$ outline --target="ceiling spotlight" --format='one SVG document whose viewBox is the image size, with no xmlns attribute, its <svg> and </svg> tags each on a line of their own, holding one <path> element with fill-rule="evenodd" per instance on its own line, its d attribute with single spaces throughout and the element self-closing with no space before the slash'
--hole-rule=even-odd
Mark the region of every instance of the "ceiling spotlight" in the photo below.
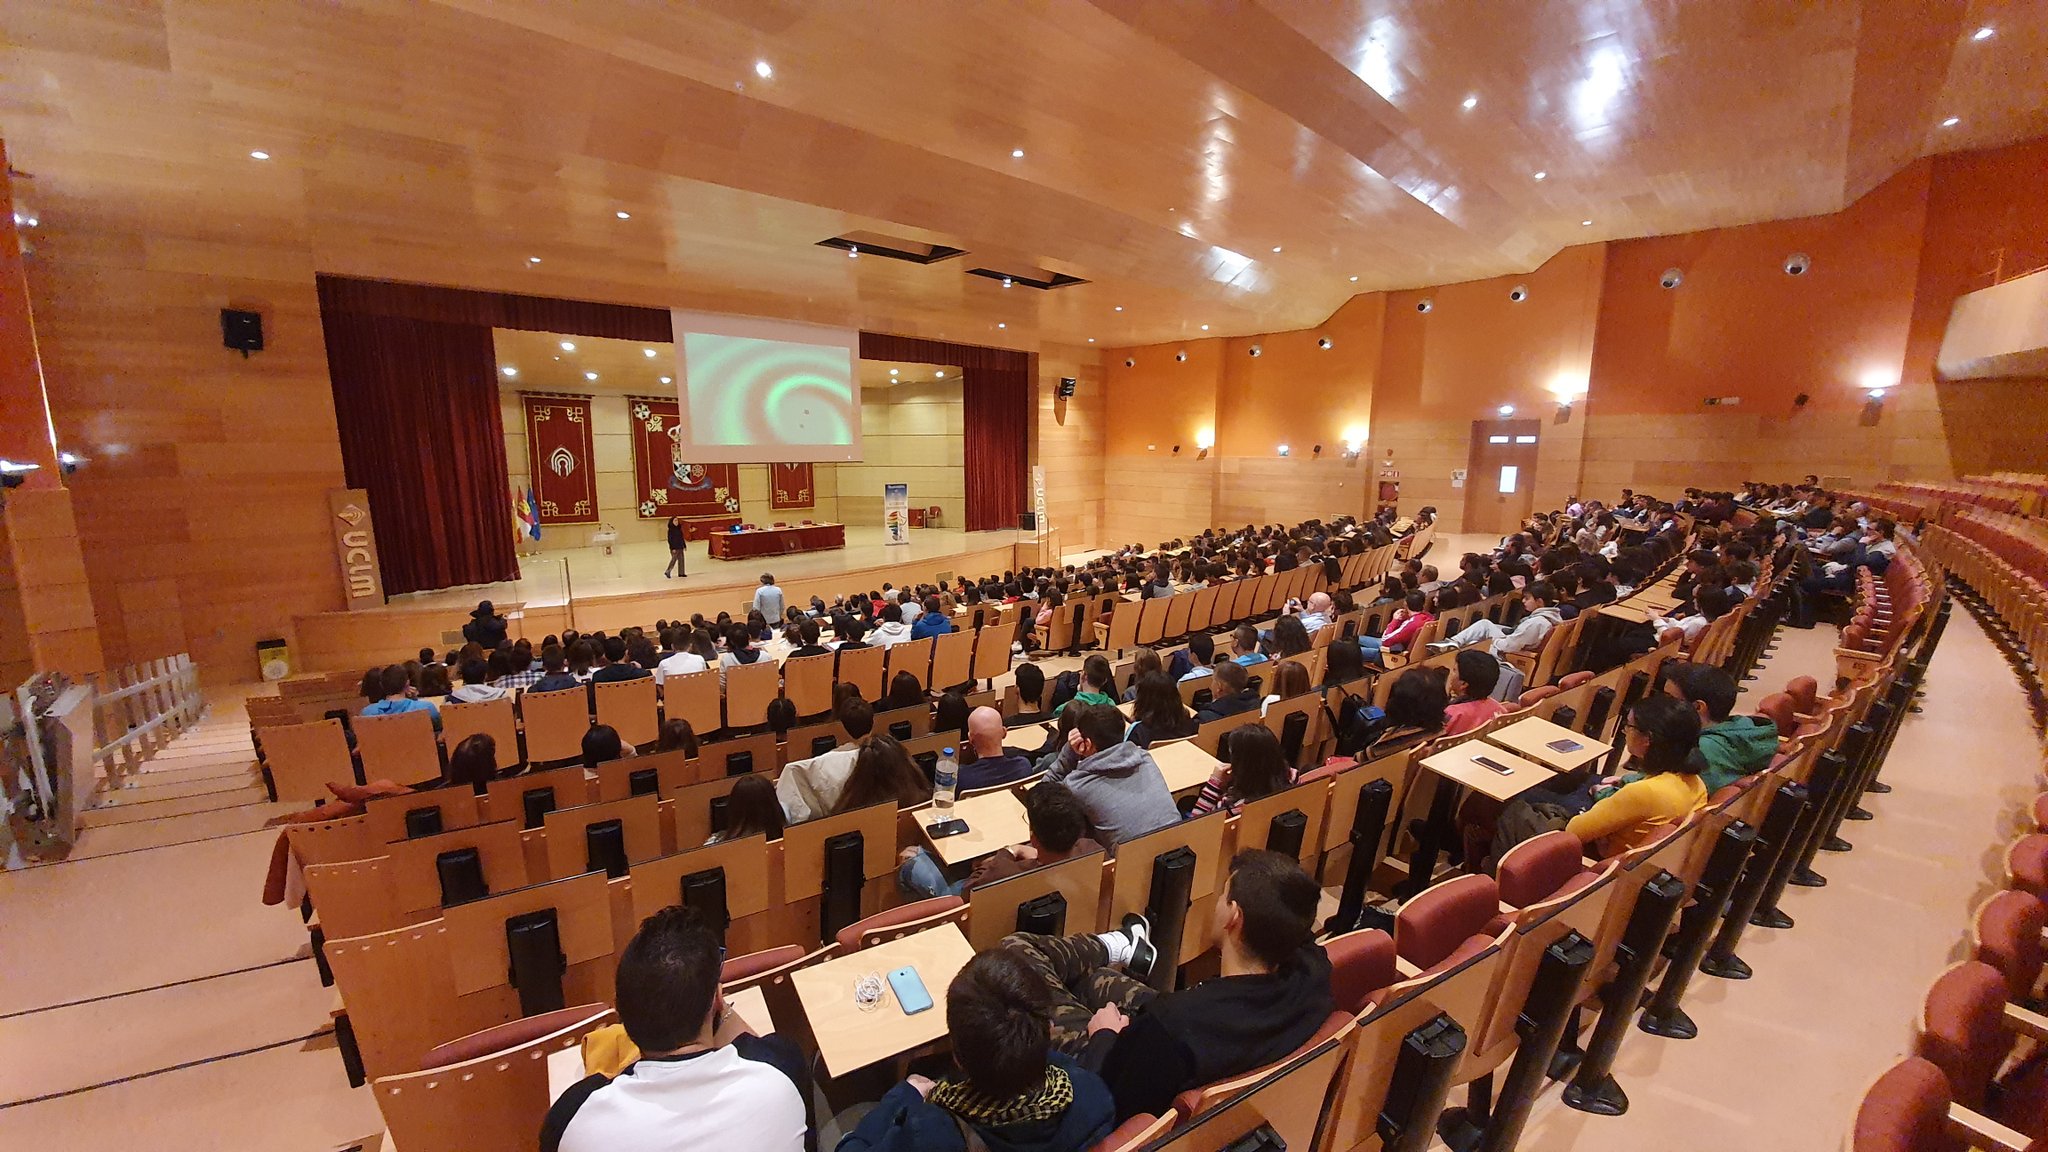
<svg viewBox="0 0 2048 1152">
<path fill-rule="evenodd" d="M 542 262 L 540 257 L 528 257 L 527 262 L 531 265 L 537 265 Z"/>
<path fill-rule="evenodd" d="M 574 352 L 577 346 L 572 342 L 566 341 L 562 341 L 559 346 L 563 352 Z"/>
<path fill-rule="evenodd" d="M 597 373 L 593 371 L 588 371 L 584 374 L 587 381 L 595 381 L 599 378 Z"/>
<path fill-rule="evenodd" d="M 1282 252 L 1282 246 L 1275 245 L 1271 250 L 1273 253 L 1277 254 Z"/>
<path fill-rule="evenodd" d="M 1000 329 L 1006 329 L 1007 327 L 1006 322 L 999 322 L 996 326 Z"/>
<path fill-rule="evenodd" d="M 1211 326 L 1207 324 L 1203 324 L 1200 326 L 1200 330 L 1205 331 L 1209 331 Z"/>
<path fill-rule="evenodd" d="M 1875 401 L 1882 400 L 1886 394 L 1887 389 L 1879 387 L 1868 390 L 1867 395 L 1869 399 Z"/>
<path fill-rule="evenodd" d="M 620 220 L 627 220 L 631 218 L 631 214 L 623 209 L 615 213 L 616 218 Z"/>
<path fill-rule="evenodd" d="M 1995 33 L 1994 28 L 1990 26 L 1982 26 L 1975 30 L 1971 38 L 1974 41 L 1982 41 L 1991 38 Z"/>
<path fill-rule="evenodd" d="M 1515 407 L 1510 404 L 1503 404 L 1497 409 L 1498 415 L 1503 418 L 1511 417 L 1515 411 Z"/>
<path fill-rule="evenodd" d="M 648 348 L 643 348 L 643 355 L 648 358 L 654 358 L 658 354 L 656 349 L 650 347 Z"/>
<path fill-rule="evenodd" d="M 1528 295 L 1528 291 L 1525 285 L 1517 285 L 1510 290 L 1509 297 L 1510 301 L 1517 303 L 1524 301 Z"/>
<path fill-rule="evenodd" d="M 1113 310 L 1120 313 L 1124 310 L 1123 306 L 1115 306 Z"/>
<path fill-rule="evenodd" d="M 1951 128 L 1957 126 L 1960 122 L 1959 117 L 1952 116 L 1945 119 L 1941 122 L 1941 126 L 1945 128 Z"/>
<path fill-rule="evenodd" d="M 265 161 L 271 158 L 269 152 L 258 150 L 249 152 L 250 158 L 260 161 Z"/>
<path fill-rule="evenodd" d="M 945 370 L 940 370 L 935 373 L 936 378 L 943 379 L 947 376 Z"/>
<path fill-rule="evenodd" d="M 1290 454 L 1290 446 L 1285 443 L 1278 445 L 1277 451 L 1279 456 L 1286 457 Z"/>
<path fill-rule="evenodd" d="M 892 376 L 896 376 L 900 374 L 898 369 L 890 369 L 888 373 Z"/>
<path fill-rule="evenodd" d="M 1358 282 L 1359 277 L 1355 275 L 1349 278 L 1350 282 Z"/>
<path fill-rule="evenodd" d="M 1330 350 L 1333 346 L 1333 341 L 1327 337 L 1320 337 L 1317 342 L 1318 347 L 1323 350 Z"/>
<path fill-rule="evenodd" d="M 859 251 L 857 246 L 849 246 L 848 253 L 848 259 L 857 259 L 859 255 Z"/>
<path fill-rule="evenodd" d="M 1261 345 L 1254 343 L 1248 350 L 1248 354 L 1252 357 L 1256 358 L 1262 355 L 1262 349 Z"/>
<path fill-rule="evenodd" d="M 1469 95 L 1462 101 L 1462 107 L 1468 111 L 1476 107 L 1479 98 L 1475 95 Z"/>
<path fill-rule="evenodd" d="M 1594 223 L 1591 219 L 1581 220 L 1581 225 L 1585 227 L 1590 227 Z"/>
<path fill-rule="evenodd" d="M 1187 359 L 1187 354 L 1185 350 L 1178 350 L 1175 357 L 1177 362 L 1185 362 Z"/>
<path fill-rule="evenodd" d="M 1002 287 L 1007 288 L 1011 287 L 1013 282 L 1011 278 L 1006 276 L 1001 280 Z"/>
<path fill-rule="evenodd" d="M 502 374 L 509 378 L 515 378 L 518 374 L 517 368 L 513 366 L 505 366 L 501 368 Z"/>
<path fill-rule="evenodd" d="M 1013 159 L 1019 159 L 1023 158 L 1025 154 L 1022 149 L 1013 149 L 1011 155 Z"/>
<path fill-rule="evenodd" d="M 1538 171 L 1534 173 L 1532 178 L 1537 181 L 1542 181 L 1547 179 L 1547 171 Z"/>
<path fill-rule="evenodd" d="M 1096 338 L 1091 337 L 1086 339 L 1088 343 L 1092 343 L 1096 342 Z"/>
<path fill-rule="evenodd" d="M 757 60 L 754 65 L 754 72 L 759 78 L 766 79 L 771 78 L 773 74 L 773 68 L 766 60 Z"/>
<path fill-rule="evenodd" d="M 674 379 L 670 376 L 662 376 L 658 378 L 663 385 L 671 384 Z"/>
</svg>

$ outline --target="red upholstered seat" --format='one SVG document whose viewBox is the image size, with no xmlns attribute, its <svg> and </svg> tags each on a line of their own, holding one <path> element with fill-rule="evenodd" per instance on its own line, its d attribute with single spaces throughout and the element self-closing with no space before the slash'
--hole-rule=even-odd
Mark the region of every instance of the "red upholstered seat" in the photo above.
<svg viewBox="0 0 2048 1152">
<path fill-rule="evenodd" d="M 1969 961 L 1954 965 L 1933 984 L 1924 1003 L 1921 1032 L 1916 1044 L 1916 1054 L 1938 1066 L 1946 1077 L 1957 1101 L 1974 1110 L 1982 1110 L 1994 1077 L 2014 1043 L 2003 1022 L 2007 985 L 1998 970 L 1981 962 Z"/>
<path fill-rule="evenodd" d="M 1911 1056 L 1882 1075 L 1866 1093 L 1855 1120 L 1851 1145 L 1852 1152 L 1962 1152 L 1966 1145 L 1948 1134 L 1947 1116 L 1951 1098 L 1950 1087 L 1939 1067 L 1925 1059 Z"/>
<path fill-rule="evenodd" d="M 1370 929 L 1348 933 L 1332 938 L 1324 946 L 1332 967 L 1331 980 L 1333 998 L 1339 1010 L 1355 1014 L 1363 1010 L 1379 993 L 1400 979 L 1395 963 L 1396 953 L 1393 938 L 1382 930 Z"/>
<path fill-rule="evenodd" d="M 1583 868 L 1583 842 L 1568 832 L 1558 830 L 1534 837 L 1515 846 L 1501 858 L 1496 869 L 1499 902 L 1517 908 L 1525 908 L 1577 889 L 1597 878 L 1598 873 Z"/>
<path fill-rule="evenodd" d="M 1591 681 L 1595 677 L 1595 673 L 1591 671 L 1580 671 L 1571 673 L 1561 678 L 1557 683 L 1560 690 L 1569 691 Z"/>
<path fill-rule="evenodd" d="M 741 956 L 727 959 L 721 967 L 720 980 L 722 984 L 744 979 L 798 960 L 806 954 L 802 946 L 793 944 L 775 947 Z"/>
<path fill-rule="evenodd" d="M 435 1047 L 422 1060 L 420 1071 L 431 1071 L 520 1046 L 610 1012 L 610 1008 L 602 1003 L 566 1008 L 493 1026 Z"/>
<path fill-rule="evenodd" d="M 1548 685 L 1532 688 L 1524 692 L 1518 697 L 1515 705 L 1519 708 L 1528 708 L 1552 696 L 1558 695 L 1562 688 L 1556 685 Z"/>
<path fill-rule="evenodd" d="M 1977 947 L 1974 958 L 1997 969 L 2006 981 L 2006 999 L 2017 1001 L 2030 999 L 2041 975 L 2043 960 L 2041 933 L 2048 924 L 2048 906 L 2032 894 L 2020 891 L 2006 891 L 1993 897 L 1980 908 L 1976 918 Z"/>
<path fill-rule="evenodd" d="M 835 939 L 842 952 L 851 952 L 860 950 L 863 934 L 939 915 L 962 907 L 966 902 L 959 896 L 942 896 L 905 904 L 865 918 L 841 930 Z"/>
<path fill-rule="evenodd" d="M 2048 835 L 2038 833 L 2022 837 L 2012 845 L 2007 854 L 2007 869 L 2011 876 L 2011 886 L 2017 890 L 2027 892 L 2040 899 L 2048 899 Z"/>
<path fill-rule="evenodd" d="M 1126 1120 L 1101 1141 L 1091 1148 L 1089 1152 L 1121 1152 L 1125 1149 L 1136 1147 L 1141 1138 L 1150 1139 L 1149 1130 L 1158 1122 L 1158 1118 L 1149 1114 L 1140 1113 Z"/>
<path fill-rule="evenodd" d="M 1398 955 L 1419 969 L 1429 970 L 1453 955 L 1474 936 L 1487 936 L 1487 928 L 1499 914 L 1499 891 L 1493 878 L 1481 875 L 1453 877 L 1426 890 L 1404 905 L 1397 916 L 1394 936 Z"/>
<path fill-rule="evenodd" d="M 1818 703 L 1818 687 L 1816 679 L 1810 676 L 1800 676 L 1787 681 L 1785 693 L 1793 699 L 1797 712 L 1804 715 L 1810 715 L 1817 711 Z"/>
<path fill-rule="evenodd" d="M 1768 695 L 1757 704 L 1757 714 L 1769 718 L 1777 728 L 1780 738 L 1788 738 L 1794 735 L 1798 729 L 1796 702 L 1789 694 L 1780 692 Z"/>
<path fill-rule="evenodd" d="M 1337 1034 L 1354 1020 L 1354 1014 L 1340 1011 L 1332 1013 L 1311 1037 L 1286 1056 L 1262 1068 L 1238 1074 L 1212 1084 L 1186 1090 L 1177 1095 L 1173 1102 L 1173 1109 L 1184 1119 L 1191 1119 L 1228 1097 L 1237 1095 L 1251 1082 L 1261 1079 L 1267 1074 L 1284 1066 Z M 1233 1085 L 1226 1093 L 1216 1091 L 1218 1085 Z"/>
<path fill-rule="evenodd" d="M 2033 811 L 2034 818 L 2037 829 L 2048 831 L 2048 793 L 2043 793 L 2034 800 Z"/>
</svg>

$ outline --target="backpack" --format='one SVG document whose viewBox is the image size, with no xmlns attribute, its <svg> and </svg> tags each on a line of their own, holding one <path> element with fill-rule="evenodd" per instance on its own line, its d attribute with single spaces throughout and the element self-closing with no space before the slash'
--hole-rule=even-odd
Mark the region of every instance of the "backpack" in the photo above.
<svg viewBox="0 0 2048 1152">
<path fill-rule="evenodd" d="M 1193 670 L 1193 665 L 1184 647 L 1175 651 L 1170 660 L 1167 669 L 1167 675 L 1177 683 L 1180 679 Z"/>
<path fill-rule="evenodd" d="M 1337 736 L 1335 751 L 1338 756 L 1356 756 L 1368 746 L 1385 727 L 1385 713 L 1356 695 L 1346 692 L 1339 703 L 1334 719 Z"/>
<path fill-rule="evenodd" d="M 1070 669 L 1056 674 L 1051 687 L 1048 708 L 1055 711 L 1079 694 L 1080 678 L 1078 671 Z"/>
</svg>

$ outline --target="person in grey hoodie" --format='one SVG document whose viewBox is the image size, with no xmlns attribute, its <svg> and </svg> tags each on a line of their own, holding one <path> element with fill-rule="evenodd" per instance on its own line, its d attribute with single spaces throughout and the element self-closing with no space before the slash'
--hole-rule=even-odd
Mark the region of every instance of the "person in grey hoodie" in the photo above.
<svg viewBox="0 0 2048 1152">
<path fill-rule="evenodd" d="M 894 602 L 884 605 L 881 616 L 881 622 L 867 637 L 868 644 L 878 647 L 889 647 L 912 639 L 911 628 L 904 622 L 902 607 Z"/>
<path fill-rule="evenodd" d="M 1096 840 L 1113 851 L 1118 843 L 1179 821 L 1181 816 L 1159 768 L 1146 751 L 1124 741 L 1125 719 L 1113 705 L 1091 704 L 1082 707 L 1058 759 L 1047 771 L 1046 780 L 1065 782 L 1087 812 Z"/>
<path fill-rule="evenodd" d="M 1511 629 L 1482 618 L 1448 639 L 1428 646 L 1432 652 L 1441 652 L 1491 640 L 1490 651 L 1497 656 L 1512 653 L 1535 653 L 1540 649 L 1549 633 L 1562 619 L 1555 590 L 1548 582 L 1539 580 L 1532 583 L 1524 590 L 1523 600 L 1526 616 Z"/>
</svg>

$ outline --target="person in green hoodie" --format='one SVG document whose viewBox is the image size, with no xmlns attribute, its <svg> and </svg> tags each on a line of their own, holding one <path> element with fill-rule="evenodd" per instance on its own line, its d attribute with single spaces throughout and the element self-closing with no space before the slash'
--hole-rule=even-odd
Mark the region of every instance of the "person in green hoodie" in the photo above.
<svg viewBox="0 0 2048 1152">
<path fill-rule="evenodd" d="M 1079 690 L 1075 696 L 1055 709 L 1053 715 L 1057 718 L 1067 707 L 1100 704 L 1106 704 L 1114 707 L 1118 701 L 1113 694 L 1115 678 L 1109 660 L 1101 654 L 1094 654 L 1086 659 L 1080 673 Z"/>
<path fill-rule="evenodd" d="M 1738 694 L 1738 685 L 1728 673 L 1715 666 L 1686 662 L 1667 670 L 1665 693 L 1688 704 L 1699 714 L 1703 726 L 1697 748 L 1708 765 L 1699 775 L 1709 796 L 1743 777 L 1766 769 L 1777 752 L 1779 735 L 1775 722 L 1764 716 L 1731 716 Z"/>
</svg>

